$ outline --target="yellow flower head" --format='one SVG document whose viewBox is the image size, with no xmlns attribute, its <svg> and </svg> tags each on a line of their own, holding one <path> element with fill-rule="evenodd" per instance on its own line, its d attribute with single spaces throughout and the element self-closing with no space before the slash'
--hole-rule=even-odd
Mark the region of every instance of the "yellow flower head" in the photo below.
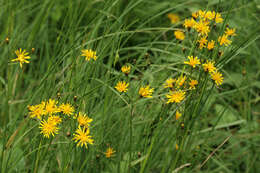
<svg viewBox="0 0 260 173">
<path fill-rule="evenodd" d="M 224 45 L 223 44 L 226 46 L 230 45 L 232 42 L 231 40 L 228 40 L 228 35 L 224 34 L 224 35 L 219 37 L 218 39 L 218 43 L 219 41 L 220 45 Z"/>
<path fill-rule="evenodd" d="M 81 112 L 80 111 L 77 117 L 77 120 L 80 126 L 84 126 L 84 127 L 88 128 L 90 123 L 94 120 L 90 118 L 85 114 Z"/>
<path fill-rule="evenodd" d="M 51 115 L 50 118 L 49 116 L 47 121 L 48 123 L 52 123 L 56 125 L 57 125 L 62 122 L 62 120 L 59 116 L 55 115 Z"/>
<path fill-rule="evenodd" d="M 199 10 L 198 12 L 198 16 L 201 18 L 204 18 L 206 13 L 206 11 Z"/>
<path fill-rule="evenodd" d="M 152 96 L 153 91 L 154 93 L 154 88 L 150 88 L 150 86 L 148 85 L 144 87 L 141 87 L 139 90 L 139 95 L 143 96 L 141 97 L 151 98 Z"/>
<path fill-rule="evenodd" d="M 45 115 L 45 102 L 40 103 L 42 104 L 28 106 L 29 112 L 30 110 L 29 114 L 30 118 L 32 118 L 37 117 L 35 118 L 41 119 L 41 116 L 44 115 Z"/>
<path fill-rule="evenodd" d="M 175 147 L 175 149 L 178 150 L 179 148 L 178 144 L 176 142 Z"/>
<path fill-rule="evenodd" d="M 194 27 L 198 33 L 200 33 L 202 35 L 208 35 L 208 34 L 210 31 L 209 22 L 201 20 L 199 22 L 198 21 Z"/>
<path fill-rule="evenodd" d="M 73 114 L 75 110 L 73 106 L 70 104 L 68 103 L 64 104 L 64 103 L 59 106 L 59 110 L 64 114 L 69 116 Z"/>
<path fill-rule="evenodd" d="M 167 105 L 169 103 L 178 103 L 182 101 L 185 97 L 186 92 L 179 90 L 180 91 L 176 91 L 172 92 L 171 90 L 170 94 L 167 94 L 166 96 L 168 99 Z"/>
<path fill-rule="evenodd" d="M 114 153 L 117 152 L 112 149 L 114 148 L 108 147 L 105 153 L 106 158 L 109 158 L 114 156 Z"/>
<path fill-rule="evenodd" d="M 215 11 L 207 11 L 205 15 L 205 19 L 212 20 L 214 19 L 216 14 Z"/>
<path fill-rule="evenodd" d="M 216 67 L 214 65 L 215 62 L 214 61 L 210 61 L 206 60 L 208 61 L 202 65 L 205 72 L 208 72 L 213 73 L 216 69 Z"/>
<path fill-rule="evenodd" d="M 216 41 L 212 40 L 208 42 L 207 48 L 208 50 L 212 50 L 214 47 L 215 42 Z"/>
<path fill-rule="evenodd" d="M 192 15 L 193 18 L 197 19 L 199 16 L 198 12 L 196 11 L 197 12 L 193 12 Z"/>
<path fill-rule="evenodd" d="M 55 100 L 51 99 L 50 98 L 46 104 L 45 109 L 46 113 L 51 115 L 56 113 L 60 112 L 60 110 L 57 106 L 56 104 L 59 103 Z"/>
<path fill-rule="evenodd" d="M 222 23 L 223 22 L 223 18 L 222 18 L 220 13 L 216 13 L 215 20 L 216 23 Z"/>
<path fill-rule="evenodd" d="M 198 57 L 188 56 L 189 61 L 184 61 L 184 63 L 189 65 L 193 67 L 193 68 L 197 67 L 195 66 L 200 64 L 200 59 L 199 61 Z"/>
<path fill-rule="evenodd" d="M 186 28 L 192 28 L 196 25 L 196 21 L 192 18 L 188 19 L 185 19 L 183 26 Z"/>
<path fill-rule="evenodd" d="M 190 89 L 195 89 L 195 87 L 198 83 L 198 81 L 196 80 L 191 80 L 189 84 L 190 88 L 189 86 Z"/>
<path fill-rule="evenodd" d="M 184 86 L 182 85 L 184 84 L 186 80 L 186 76 L 182 76 L 178 77 L 178 79 L 176 81 L 177 88 L 178 87 Z"/>
<path fill-rule="evenodd" d="M 175 119 L 178 120 L 182 115 L 178 110 L 176 112 Z"/>
<path fill-rule="evenodd" d="M 185 35 L 184 32 L 178 30 L 174 32 L 174 34 L 176 38 L 176 39 L 180 40 L 184 40 L 185 39 Z"/>
<path fill-rule="evenodd" d="M 92 59 L 96 60 L 97 59 L 96 52 L 91 50 L 92 49 L 85 49 L 80 52 L 82 52 L 81 56 L 84 56 L 86 61 L 90 61 Z"/>
<path fill-rule="evenodd" d="M 222 76 L 222 74 L 216 71 L 212 73 L 211 72 L 211 76 L 212 80 L 214 80 L 216 84 L 217 85 L 221 85 L 223 83 L 223 79 L 224 79 Z"/>
<path fill-rule="evenodd" d="M 206 47 L 207 41 L 208 43 L 207 36 L 203 36 L 205 37 L 202 37 L 198 40 L 199 44 L 199 48 L 201 49 L 205 47 Z"/>
<path fill-rule="evenodd" d="M 167 79 L 164 85 L 164 88 L 173 88 L 173 83 L 177 80 L 175 79 L 170 78 L 168 79 Z"/>
<path fill-rule="evenodd" d="M 121 71 L 127 75 L 130 73 L 131 67 L 131 66 L 126 65 L 122 67 L 121 70 Z"/>
<path fill-rule="evenodd" d="M 11 60 L 12 62 L 17 61 L 19 61 L 20 65 L 21 69 L 23 64 L 24 63 L 28 63 L 30 62 L 26 59 L 30 59 L 30 56 L 27 56 L 29 53 L 24 50 L 22 51 L 21 47 L 20 49 L 15 51 L 15 53 L 17 56 L 17 58 Z"/>
<path fill-rule="evenodd" d="M 40 124 L 40 127 L 39 127 L 41 130 L 41 132 L 39 133 L 43 134 L 44 137 L 49 138 L 51 134 L 53 136 L 58 133 L 59 128 L 57 126 L 57 124 L 56 124 L 51 121 L 42 120 Z"/>
<path fill-rule="evenodd" d="M 87 144 L 92 144 L 94 143 L 94 139 L 93 141 L 92 136 L 88 135 L 90 134 L 90 132 L 89 128 L 82 127 L 84 128 L 82 129 L 81 129 L 80 125 L 76 131 L 76 133 L 74 133 L 74 137 L 73 139 L 76 143 L 77 141 L 77 148 L 78 146 L 82 147 L 84 144 L 87 149 Z"/>
<path fill-rule="evenodd" d="M 234 28 L 232 29 L 227 27 L 225 33 L 226 35 L 231 36 L 235 36 L 236 35 L 235 31 L 237 30 Z"/>
<path fill-rule="evenodd" d="M 167 16 L 171 21 L 172 24 L 179 22 L 180 20 L 179 16 L 175 14 L 171 13 L 170 12 Z"/>
<path fill-rule="evenodd" d="M 124 81 L 119 81 L 115 87 L 119 92 L 126 92 L 128 89 L 129 83 L 127 83 Z"/>
</svg>

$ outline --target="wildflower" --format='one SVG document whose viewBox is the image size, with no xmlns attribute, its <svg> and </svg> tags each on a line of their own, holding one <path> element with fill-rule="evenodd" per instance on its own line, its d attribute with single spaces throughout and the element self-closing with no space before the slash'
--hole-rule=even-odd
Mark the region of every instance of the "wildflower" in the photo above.
<svg viewBox="0 0 260 173">
<path fill-rule="evenodd" d="M 200 64 L 200 59 L 199 61 L 198 57 L 188 56 L 189 61 L 184 61 L 184 63 L 189 65 L 193 67 L 193 68 L 197 67 L 195 66 Z"/>
<path fill-rule="evenodd" d="M 129 83 L 127 83 L 124 81 L 119 81 L 115 87 L 119 92 L 125 92 L 129 89 L 127 88 L 129 85 Z"/>
<path fill-rule="evenodd" d="M 77 147 L 80 146 L 82 147 L 84 144 L 87 149 L 87 144 L 93 144 L 94 142 L 94 141 L 90 135 L 89 136 L 90 132 L 89 128 L 82 127 L 84 128 L 82 129 L 81 129 L 80 125 L 76 131 L 76 133 L 74 133 L 74 137 L 73 139 L 76 143 L 77 141 Z"/>
<path fill-rule="evenodd" d="M 200 20 L 200 21 L 196 23 L 194 27 L 198 33 L 200 33 L 202 35 L 208 35 L 208 34 L 210 31 L 209 23 L 206 21 Z"/>
<path fill-rule="evenodd" d="M 184 40 L 185 38 L 184 32 L 178 30 L 174 32 L 174 34 L 176 38 L 176 39 L 180 40 Z"/>
<path fill-rule="evenodd" d="M 91 50 L 92 49 L 85 49 L 80 52 L 82 52 L 81 56 L 85 56 L 85 60 L 88 61 L 90 61 L 92 59 L 96 60 L 97 59 L 96 52 Z"/>
<path fill-rule="evenodd" d="M 130 73 L 131 67 L 131 66 L 126 65 L 122 67 L 121 70 L 121 71 L 127 75 Z"/>
<path fill-rule="evenodd" d="M 56 113 L 60 112 L 60 110 L 57 106 L 56 104 L 59 103 L 55 100 L 51 99 L 50 98 L 46 104 L 45 109 L 46 113 L 51 115 Z"/>
<path fill-rule="evenodd" d="M 203 36 L 205 37 L 202 37 L 198 40 L 199 44 L 199 48 L 201 49 L 205 47 L 206 47 L 207 41 L 208 43 L 207 36 Z"/>
<path fill-rule="evenodd" d="M 177 80 L 175 79 L 170 78 L 166 80 L 164 86 L 164 88 L 173 88 L 173 83 Z"/>
<path fill-rule="evenodd" d="M 39 119 L 41 119 L 41 116 L 45 114 L 45 109 L 44 111 L 45 106 L 45 102 L 41 102 L 43 103 L 36 105 L 28 106 L 29 112 L 30 110 L 29 114 L 30 118 L 34 118 L 35 117 Z"/>
<path fill-rule="evenodd" d="M 195 26 L 196 22 L 193 18 L 189 19 L 185 19 L 183 26 L 186 28 L 191 28 Z"/>
<path fill-rule="evenodd" d="M 212 80 L 214 80 L 216 84 L 217 85 L 221 85 L 223 83 L 223 79 L 222 74 L 216 71 L 212 73 L 211 72 L 211 76 Z"/>
<path fill-rule="evenodd" d="M 208 50 L 212 50 L 214 47 L 215 42 L 216 41 L 212 40 L 208 42 L 207 48 Z"/>
<path fill-rule="evenodd" d="M 170 12 L 167 16 L 171 21 L 172 24 L 179 22 L 180 20 L 179 16 L 175 14 L 171 13 Z"/>
<path fill-rule="evenodd" d="M 220 13 L 216 13 L 215 20 L 216 23 L 222 23 L 223 22 L 223 18 L 222 18 Z"/>
<path fill-rule="evenodd" d="M 231 29 L 230 28 L 226 28 L 225 34 L 229 36 L 235 36 L 236 35 L 235 31 L 236 29 L 235 28 Z"/>
<path fill-rule="evenodd" d="M 68 115 L 68 116 L 72 115 L 75 110 L 73 106 L 70 104 L 68 103 L 64 104 L 64 103 L 60 105 L 59 108 L 62 113 Z"/>
<path fill-rule="evenodd" d="M 204 18 L 204 17 L 206 13 L 205 11 L 200 10 L 199 9 L 198 14 L 200 18 Z"/>
<path fill-rule="evenodd" d="M 198 12 L 196 11 L 197 12 L 193 12 L 192 15 L 193 18 L 197 19 L 199 16 Z"/>
<path fill-rule="evenodd" d="M 150 86 L 148 85 L 144 87 L 141 87 L 139 90 L 139 95 L 143 96 L 141 97 L 151 98 L 152 96 L 153 91 L 154 93 L 154 88 L 150 88 Z"/>
<path fill-rule="evenodd" d="M 178 144 L 176 142 L 175 147 L 175 149 L 178 150 L 179 148 Z"/>
<path fill-rule="evenodd" d="M 48 123 L 52 123 L 56 125 L 57 125 L 62 122 L 62 120 L 59 116 L 55 115 L 50 115 L 52 116 L 48 117 L 48 121 L 47 119 Z"/>
<path fill-rule="evenodd" d="M 171 90 L 170 94 L 167 94 L 166 96 L 168 99 L 167 105 L 169 103 L 178 103 L 182 101 L 185 97 L 186 92 L 180 90 L 178 91 L 172 92 Z"/>
<path fill-rule="evenodd" d="M 189 86 L 190 89 L 195 89 L 195 87 L 198 83 L 198 81 L 196 80 L 191 80 L 189 84 L 190 88 Z"/>
<path fill-rule="evenodd" d="M 218 39 L 218 43 L 219 41 L 220 45 L 224 45 L 223 44 L 226 46 L 230 45 L 232 41 L 230 40 L 228 40 L 228 35 L 223 34 L 225 35 L 219 37 Z"/>
<path fill-rule="evenodd" d="M 180 76 L 176 81 L 176 83 L 177 87 L 181 87 L 184 83 L 186 80 L 186 76 Z"/>
<path fill-rule="evenodd" d="M 107 159 L 108 158 L 115 156 L 113 154 L 117 151 L 112 150 L 114 149 L 110 147 L 108 147 L 105 153 Z"/>
<path fill-rule="evenodd" d="M 175 117 L 177 121 L 182 115 L 177 109 Z"/>
<path fill-rule="evenodd" d="M 53 135 L 58 134 L 59 127 L 58 129 L 57 125 L 58 124 L 56 124 L 51 121 L 42 120 L 40 124 L 40 127 L 38 127 L 42 130 L 41 131 L 40 133 L 44 135 L 44 137 L 49 138 L 51 134 L 53 136 L 55 136 Z"/>
<path fill-rule="evenodd" d="M 24 63 L 28 63 L 30 62 L 26 59 L 30 59 L 31 57 L 26 55 L 30 54 L 24 50 L 22 51 L 21 47 L 20 49 L 15 51 L 15 53 L 17 56 L 17 58 L 11 60 L 12 62 L 17 61 L 19 61 L 20 65 L 21 69 L 23 64 Z"/>
<path fill-rule="evenodd" d="M 207 11 L 205 15 L 205 19 L 212 20 L 215 18 L 215 12 L 213 11 Z"/>
<path fill-rule="evenodd" d="M 214 61 L 210 61 L 206 60 L 208 61 L 202 65 L 205 72 L 207 72 L 207 71 L 211 73 L 213 73 L 216 69 L 216 67 L 214 65 L 215 62 Z"/>
<path fill-rule="evenodd" d="M 79 112 L 77 119 L 78 122 L 80 126 L 84 126 L 84 127 L 88 128 L 90 123 L 94 120 L 93 119 L 89 118 L 87 115 L 81 112 Z"/>
</svg>

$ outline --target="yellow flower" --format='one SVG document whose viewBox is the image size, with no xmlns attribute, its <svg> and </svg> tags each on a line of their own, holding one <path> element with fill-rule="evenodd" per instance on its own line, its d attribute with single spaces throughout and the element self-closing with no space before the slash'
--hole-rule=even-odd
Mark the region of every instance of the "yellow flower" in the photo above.
<svg viewBox="0 0 260 173">
<path fill-rule="evenodd" d="M 207 11 L 205 15 L 205 19 L 212 20 L 214 19 L 216 14 L 215 13 L 214 11 L 210 12 L 212 11 Z"/>
<path fill-rule="evenodd" d="M 218 43 L 219 41 L 220 45 L 224 45 L 223 44 L 226 46 L 230 45 L 232 41 L 230 40 L 228 40 L 228 35 L 223 34 L 225 35 L 219 37 L 218 39 Z"/>
<path fill-rule="evenodd" d="M 128 89 L 129 83 L 127 83 L 124 81 L 119 81 L 115 87 L 119 92 L 126 92 Z"/>
<path fill-rule="evenodd" d="M 189 86 L 190 89 L 195 89 L 195 87 L 198 83 L 198 81 L 196 80 L 191 80 L 189 84 L 190 88 Z"/>
<path fill-rule="evenodd" d="M 175 149 L 178 150 L 179 148 L 178 144 L 175 144 Z"/>
<path fill-rule="evenodd" d="M 144 87 L 141 87 L 139 90 L 139 95 L 143 96 L 141 97 L 152 98 L 152 93 L 154 92 L 154 88 L 150 88 L 150 86 L 148 85 Z"/>
<path fill-rule="evenodd" d="M 84 144 L 87 149 L 87 144 L 93 144 L 94 142 L 94 141 L 90 135 L 89 136 L 90 132 L 89 128 L 87 128 L 83 127 L 83 131 L 80 126 L 79 126 L 77 130 L 76 129 L 76 133 L 74 133 L 74 137 L 73 140 L 77 143 L 77 147 L 80 146 L 82 147 Z"/>
<path fill-rule="evenodd" d="M 131 66 L 126 65 L 122 67 L 121 70 L 121 71 L 127 75 L 130 73 L 131 67 Z"/>
<path fill-rule="evenodd" d="M 180 40 L 184 40 L 185 39 L 185 35 L 184 32 L 178 30 L 174 32 L 174 34 L 176 38 L 176 39 Z"/>
<path fill-rule="evenodd" d="M 200 21 L 196 23 L 194 27 L 198 33 L 200 33 L 202 35 L 208 35 L 208 34 L 210 31 L 209 22 L 201 20 Z"/>
<path fill-rule="evenodd" d="M 164 85 L 164 88 L 173 88 L 173 83 L 177 80 L 175 79 L 170 78 L 168 79 L 167 79 Z"/>
<path fill-rule="evenodd" d="M 47 119 L 48 123 L 52 123 L 56 125 L 57 125 L 62 122 L 62 120 L 59 116 L 55 115 L 50 115 L 52 116 L 48 117 L 48 121 Z"/>
<path fill-rule="evenodd" d="M 197 11 L 192 13 L 192 17 L 196 19 L 197 17 L 198 19 L 199 15 Z"/>
<path fill-rule="evenodd" d="M 51 134 L 53 136 L 58 133 L 59 128 L 57 126 L 57 124 L 56 124 L 51 121 L 42 120 L 40 124 L 40 127 L 39 127 L 41 130 L 41 132 L 39 133 L 43 134 L 44 137 L 49 138 Z"/>
<path fill-rule="evenodd" d="M 170 13 L 167 15 L 169 19 L 170 19 L 172 24 L 179 22 L 180 20 L 179 16 L 175 14 L 171 13 Z"/>
<path fill-rule="evenodd" d="M 216 67 L 214 65 L 215 62 L 214 61 L 210 61 L 206 60 L 208 61 L 202 65 L 205 72 L 207 72 L 207 71 L 211 73 L 213 73 L 216 69 Z"/>
<path fill-rule="evenodd" d="M 223 22 L 223 18 L 222 18 L 220 13 L 216 13 L 215 20 L 216 23 L 222 23 Z"/>
<path fill-rule="evenodd" d="M 189 19 L 185 19 L 183 26 L 186 28 L 191 28 L 195 26 L 196 22 L 193 18 Z"/>
<path fill-rule="evenodd" d="M 29 53 L 24 50 L 22 51 L 21 47 L 20 49 L 15 51 L 15 53 L 17 56 L 17 58 L 11 60 L 12 62 L 17 61 L 19 61 L 20 65 L 21 69 L 23 64 L 24 63 L 28 63 L 30 62 L 26 59 L 30 59 L 30 56 L 27 56 Z"/>
<path fill-rule="evenodd" d="M 203 36 L 205 37 L 202 37 L 198 40 L 199 44 L 199 48 L 201 49 L 205 47 L 206 47 L 207 41 L 208 43 L 207 36 Z"/>
<path fill-rule="evenodd" d="M 212 73 L 211 72 L 211 76 L 212 80 L 214 80 L 216 84 L 217 85 L 221 85 L 223 83 L 223 79 L 224 79 L 222 76 L 222 74 L 216 71 Z"/>
<path fill-rule="evenodd" d="M 225 33 L 226 35 L 231 36 L 235 36 L 236 35 L 235 31 L 236 29 L 235 28 L 231 29 L 227 27 Z"/>
<path fill-rule="evenodd" d="M 166 96 L 168 99 L 167 105 L 169 103 L 178 103 L 182 101 L 185 97 L 186 92 L 180 90 L 178 91 L 172 92 L 171 90 L 170 94 L 167 94 Z"/>
<path fill-rule="evenodd" d="M 207 48 L 208 50 L 212 50 L 214 47 L 215 42 L 216 41 L 212 40 L 208 42 Z"/>
<path fill-rule="evenodd" d="M 115 152 L 117 152 L 112 149 L 114 148 L 108 147 L 105 153 L 107 159 L 108 158 L 113 157 Z"/>
<path fill-rule="evenodd" d="M 41 119 L 41 116 L 44 115 L 45 115 L 45 108 L 44 110 L 45 106 L 45 102 L 40 103 L 42 104 L 28 106 L 29 112 L 30 110 L 29 114 L 30 118 L 34 118 L 35 117 L 39 119 Z"/>
<path fill-rule="evenodd" d="M 175 117 L 177 121 L 182 115 L 177 109 Z"/>
<path fill-rule="evenodd" d="M 60 110 L 57 106 L 56 104 L 59 103 L 55 100 L 51 99 L 50 98 L 46 104 L 45 109 L 46 113 L 51 115 L 56 113 L 60 112 Z"/>
<path fill-rule="evenodd" d="M 85 56 L 85 60 L 88 61 L 90 61 L 92 59 L 96 60 L 97 59 L 96 52 L 91 50 L 92 49 L 85 49 L 80 51 L 82 52 L 81 56 Z"/>
<path fill-rule="evenodd" d="M 73 106 L 70 104 L 68 103 L 64 104 L 64 103 L 59 106 L 59 110 L 64 114 L 69 116 L 73 114 L 75 110 Z"/>
<path fill-rule="evenodd" d="M 181 87 L 184 83 L 186 80 L 186 76 L 180 76 L 176 81 L 176 83 L 177 87 Z"/>
<path fill-rule="evenodd" d="M 88 128 L 90 123 L 94 120 L 93 119 L 89 118 L 87 115 L 81 112 L 79 112 L 77 119 L 78 122 L 80 126 L 84 126 L 84 127 Z"/>
<path fill-rule="evenodd" d="M 199 61 L 198 57 L 188 56 L 189 61 L 184 61 L 184 64 L 187 64 L 193 67 L 193 68 L 197 67 L 195 66 L 200 64 L 200 59 Z"/>
<path fill-rule="evenodd" d="M 200 18 L 204 18 L 205 17 L 206 11 L 199 10 L 198 13 L 198 14 Z"/>
</svg>

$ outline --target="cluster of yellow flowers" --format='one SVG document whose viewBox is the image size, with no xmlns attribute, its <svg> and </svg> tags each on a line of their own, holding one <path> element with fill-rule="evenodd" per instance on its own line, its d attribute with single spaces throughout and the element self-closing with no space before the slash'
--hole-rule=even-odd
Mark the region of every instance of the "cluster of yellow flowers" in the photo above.
<svg viewBox="0 0 260 173">
<path fill-rule="evenodd" d="M 85 114 L 81 112 L 77 113 L 75 113 L 75 108 L 69 103 L 63 103 L 59 105 L 58 106 L 58 101 L 57 101 L 53 99 L 49 99 L 48 101 L 42 101 L 40 104 L 36 105 L 30 105 L 28 106 L 29 114 L 30 118 L 35 118 L 39 121 L 40 125 L 39 127 L 41 131 L 40 133 L 46 138 L 50 138 L 50 136 L 54 136 L 59 133 L 59 127 L 63 121 L 67 118 L 72 117 L 72 120 L 75 119 L 77 120 L 77 127 L 76 132 L 72 135 L 74 135 L 73 139 L 76 143 L 77 141 L 77 146 L 81 146 L 85 145 L 86 149 L 87 148 L 87 144 L 93 144 L 94 141 L 90 135 L 89 125 L 93 120 L 90 118 Z"/>
</svg>

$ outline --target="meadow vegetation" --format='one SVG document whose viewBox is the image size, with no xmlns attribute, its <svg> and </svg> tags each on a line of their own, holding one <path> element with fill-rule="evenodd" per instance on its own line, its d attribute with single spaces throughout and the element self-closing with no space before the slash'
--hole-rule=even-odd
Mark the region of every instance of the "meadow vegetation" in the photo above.
<svg viewBox="0 0 260 173">
<path fill-rule="evenodd" d="M 1 100 L 0 119 L 0 169 L 2 173 L 21 172 L 41 173 L 50 172 L 71 173 L 90 172 L 104 173 L 117 172 L 162 173 L 191 172 L 228 172 L 255 173 L 260 171 L 260 94 L 260 27 L 260 2 L 256 0 L 233 0 L 229 1 L 219 0 L 177 0 L 173 1 L 161 0 L 43 0 L 6 0 L 1 2 L 0 29 L 1 48 L 0 91 Z"/>
</svg>

